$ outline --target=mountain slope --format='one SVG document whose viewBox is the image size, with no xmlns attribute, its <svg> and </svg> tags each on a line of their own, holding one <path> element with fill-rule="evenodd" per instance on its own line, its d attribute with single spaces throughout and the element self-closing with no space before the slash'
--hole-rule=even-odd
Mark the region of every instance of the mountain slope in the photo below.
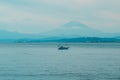
<svg viewBox="0 0 120 80">
<path fill-rule="evenodd" d="M 3 30 L 0 30 L 0 39 L 15 39 L 23 37 L 24 35 L 21 34 L 16 32 L 11 32 Z"/>
<path fill-rule="evenodd" d="M 36 39 L 37 37 L 37 40 L 40 36 L 36 34 L 24 34 L 16 32 L 12 32 L 3 30 L 0 30 L 0 38 L 1 40 L 10 39 L 24 39 L 25 38 L 30 39 L 28 38 L 32 39 Z"/>
</svg>

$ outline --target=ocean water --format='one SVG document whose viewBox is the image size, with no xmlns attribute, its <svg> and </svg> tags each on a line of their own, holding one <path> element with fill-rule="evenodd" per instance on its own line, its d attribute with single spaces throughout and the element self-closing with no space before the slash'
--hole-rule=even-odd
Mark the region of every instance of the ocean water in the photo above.
<svg viewBox="0 0 120 80">
<path fill-rule="evenodd" d="M 0 46 L 0 80 L 120 80 L 120 43 L 84 43 L 74 44 L 76 43 L 66 44 L 71 48 L 68 50 L 58 50 L 57 48 L 58 44 L 56 43 L 25 43 L 27 44 L 21 43 L 17 43 L 11 44 L 13 43 L 6 44 L 8 43 L 4 44 L 1 43 Z"/>
</svg>

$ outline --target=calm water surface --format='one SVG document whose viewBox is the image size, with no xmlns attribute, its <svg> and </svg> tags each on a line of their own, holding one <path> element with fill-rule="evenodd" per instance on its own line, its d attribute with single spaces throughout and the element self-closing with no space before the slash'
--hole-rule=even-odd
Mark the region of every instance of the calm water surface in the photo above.
<svg viewBox="0 0 120 80">
<path fill-rule="evenodd" d="M 70 45 L 70 49 L 68 50 L 58 50 L 57 48 L 58 44 L 53 43 L 49 44 L 41 43 L 35 44 L 0 44 L 0 80 L 120 80 L 120 43 L 116 44 L 118 43 L 88 43 L 72 44 L 68 44 L 69 47 Z"/>
</svg>

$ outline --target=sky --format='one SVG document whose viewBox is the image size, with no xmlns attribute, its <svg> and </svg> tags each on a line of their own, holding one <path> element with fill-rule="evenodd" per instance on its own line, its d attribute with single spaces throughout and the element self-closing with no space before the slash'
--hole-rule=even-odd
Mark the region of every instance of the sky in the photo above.
<svg viewBox="0 0 120 80">
<path fill-rule="evenodd" d="M 5 30 L 18 32 L 23 33 L 39 33 L 48 31 L 56 28 L 70 21 L 78 21 L 87 25 L 93 28 L 100 30 L 104 32 L 119 33 L 120 31 L 120 0 L 0 0 L 0 29 Z"/>
</svg>

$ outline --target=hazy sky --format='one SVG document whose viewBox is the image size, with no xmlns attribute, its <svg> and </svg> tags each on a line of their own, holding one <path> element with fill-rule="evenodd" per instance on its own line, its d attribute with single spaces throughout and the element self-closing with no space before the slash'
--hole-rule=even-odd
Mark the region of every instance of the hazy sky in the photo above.
<svg viewBox="0 0 120 80">
<path fill-rule="evenodd" d="M 16 31 L 26 33 L 38 33 L 56 28 L 63 24 L 72 20 L 79 21 L 92 27 L 103 31 L 106 32 L 120 32 L 120 0 L 0 0 L 0 29 L 3 29 L 11 31 Z"/>
</svg>

